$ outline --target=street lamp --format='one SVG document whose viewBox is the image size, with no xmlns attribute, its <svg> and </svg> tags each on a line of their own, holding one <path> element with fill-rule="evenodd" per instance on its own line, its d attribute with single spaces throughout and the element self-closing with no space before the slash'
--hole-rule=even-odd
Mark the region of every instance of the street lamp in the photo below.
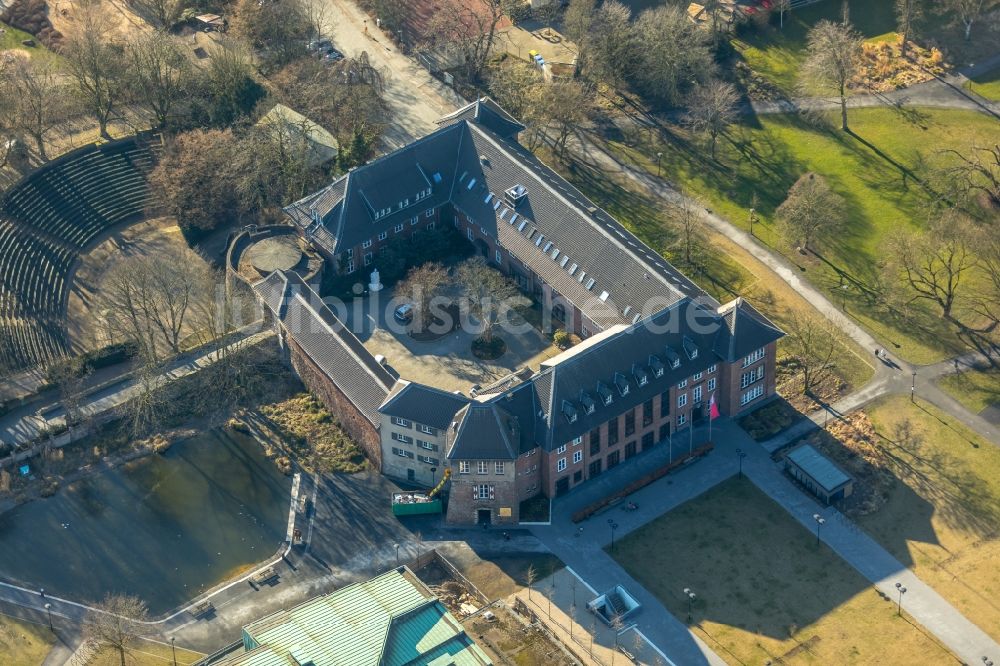
<svg viewBox="0 0 1000 666">
<path fill-rule="evenodd" d="M 437 467 L 431 467 L 430 470 L 432 474 L 432 482 L 431 486 L 433 489 L 436 485 L 436 475 Z"/>
<path fill-rule="evenodd" d="M 399 558 L 399 552 L 400 544 L 396 543 L 397 544 L 394 544 L 396 559 L 396 563 L 397 567 L 398 567 L 400 563 Z"/>
<path fill-rule="evenodd" d="M 175 637 L 171 636 L 171 646 L 172 654 L 173 666 L 177 666 L 175 647 L 174 642 L 175 644 Z"/>
<path fill-rule="evenodd" d="M 48 618 L 48 623 L 50 630 L 54 632 L 54 629 L 52 621 L 51 611 L 52 603 L 44 603 L 44 607 L 47 612 Z"/>
<path fill-rule="evenodd" d="M 739 471 L 738 478 L 742 478 L 742 464 L 743 460 L 747 455 L 740 447 L 735 450 L 738 458 L 739 464 Z"/>
<path fill-rule="evenodd" d="M 755 208 L 751 207 L 749 210 L 749 216 L 750 234 L 753 238 L 754 234 L 754 223 L 758 221 L 758 219 Z"/>
<path fill-rule="evenodd" d="M 898 609 L 897 614 L 901 616 L 901 603 L 903 595 L 906 593 L 907 589 L 901 583 L 897 582 L 895 586 L 899 593 L 898 600 Z"/>
<path fill-rule="evenodd" d="M 913 371 L 911 378 L 911 403 L 915 403 L 915 385 L 916 371 Z"/>
<path fill-rule="evenodd" d="M 849 283 L 845 283 L 840 286 L 842 297 L 842 310 L 845 314 L 847 313 L 846 306 L 846 296 L 848 291 L 850 287 Z"/>
<path fill-rule="evenodd" d="M 689 588 L 684 588 L 683 592 L 687 599 L 688 603 L 688 622 L 691 622 L 692 618 L 692 611 L 693 603 L 696 598 L 696 594 Z"/>
<path fill-rule="evenodd" d="M 613 553 L 615 549 L 615 542 L 614 540 L 615 536 L 615 532 L 618 527 L 618 525 L 614 520 L 609 518 L 608 522 L 611 532 L 611 549 Z"/>
<path fill-rule="evenodd" d="M 818 547 L 820 540 L 820 527 L 827 521 L 820 514 L 816 513 L 812 515 L 816 523 L 816 543 Z"/>
<path fill-rule="evenodd" d="M 657 177 L 661 177 L 661 161 L 663 154 L 662 152 L 658 152 L 656 153 L 657 157 Z"/>
</svg>

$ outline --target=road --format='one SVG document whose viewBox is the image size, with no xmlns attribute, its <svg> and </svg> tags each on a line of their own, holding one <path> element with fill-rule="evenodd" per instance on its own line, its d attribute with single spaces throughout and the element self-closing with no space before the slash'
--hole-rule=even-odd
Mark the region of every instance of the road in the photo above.
<svg viewBox="0 0 1000 666">
<path fill-rule="evenodd" d="M 383 72 L 386 78 L 385 98 L 393 114 L 383 139 L 386 152 L 399 148 L 431 132 L 437 127 L 435 121 L 467 103 L 456 92 L 433 77 L 413 60 L 399 51 L 395 44 L 353 3 L 340 0 L 326 0 L 325 32 L 339 50 L 353 58 L 366 51 L 372 63 Z"/>
</svg>

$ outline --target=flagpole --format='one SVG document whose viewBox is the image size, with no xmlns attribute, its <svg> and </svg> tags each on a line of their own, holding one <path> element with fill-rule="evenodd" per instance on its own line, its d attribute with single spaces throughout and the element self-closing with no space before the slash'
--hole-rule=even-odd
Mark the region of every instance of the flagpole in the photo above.
<svg viewBox="0 0 1000 666">
<path fill-rule="evenodd" d="M 693 428 L 694 424 L 692 419 L 689 424 L 689 457 L 693 452 Z"/>
<path fill-rule="evenodd" d="M 668 463 L 672 463 L 672 423 L 668 425 L 668 436 L 669 456 Z"/>
</svg>

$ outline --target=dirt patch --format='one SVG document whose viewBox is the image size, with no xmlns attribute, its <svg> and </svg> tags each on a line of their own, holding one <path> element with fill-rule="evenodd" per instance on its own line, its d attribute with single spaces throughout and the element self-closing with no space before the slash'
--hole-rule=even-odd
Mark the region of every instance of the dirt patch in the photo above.
<svg viewBox="0 0 1000 666">
<path fill-rule="evenodd" d="M 158 218 L 140 222 L 122 229 L 113 230 L 89 252 L 81 256 L 73 274 L 70 279 L 73 284 L 67 304 L 66 328 L 72 349 L 78 353 L 105 344 L 105 334 L 96 329 L 91 309 L 97 295 L 97 290 L 106 271 L 122 258 L 137 255 L 151 255 L 163 252 L 169 248 L 183 249 L 187 245 L 174 218 Z"/>
<path fill-rule="evenodd" d="M 138 15 L 130 9 L 126 3 L 112 0 L 94 0 L 85 6 L 101 13 L 107 24 L 104 31 L 107 39 L 126 40 L 135 36 L 137 31 L 149 31 L 153 28 Z M 78 30 L 80 13 L 85 5 L 72 0 L 53 0 L 49 5 L 49 19 L 56 30 L 66 38 L 73 36 Z"/>
</svg>

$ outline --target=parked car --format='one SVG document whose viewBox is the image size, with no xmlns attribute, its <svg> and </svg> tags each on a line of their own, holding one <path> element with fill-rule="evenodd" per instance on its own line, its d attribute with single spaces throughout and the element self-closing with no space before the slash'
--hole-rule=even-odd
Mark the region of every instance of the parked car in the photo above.
<svg viewBox="0 0 1000 666">
<path fill-rule="evenodd" d="M 401 324 L 409 324 L 413 319 L 414 314 L 413 311 L 413 306 L 410 304 L 403 304 L 396 308 L 393 314 L 394 319 Z"/>
<path fill-rule="evenodd" d="M 334 47 L 331 41 L 327 39 L 321 39 L 319 40 L 313 40 L 308 43 L 307 48 L 310 51 L 325 51 Z"/>
<path fill-rule="evenodd" d="M 326 61 L 331 62 L 335 62 L 343 59 L 344 55 L 335 48 L 331 48 L 326 51 L 322 57 Z"/>
</svg>

